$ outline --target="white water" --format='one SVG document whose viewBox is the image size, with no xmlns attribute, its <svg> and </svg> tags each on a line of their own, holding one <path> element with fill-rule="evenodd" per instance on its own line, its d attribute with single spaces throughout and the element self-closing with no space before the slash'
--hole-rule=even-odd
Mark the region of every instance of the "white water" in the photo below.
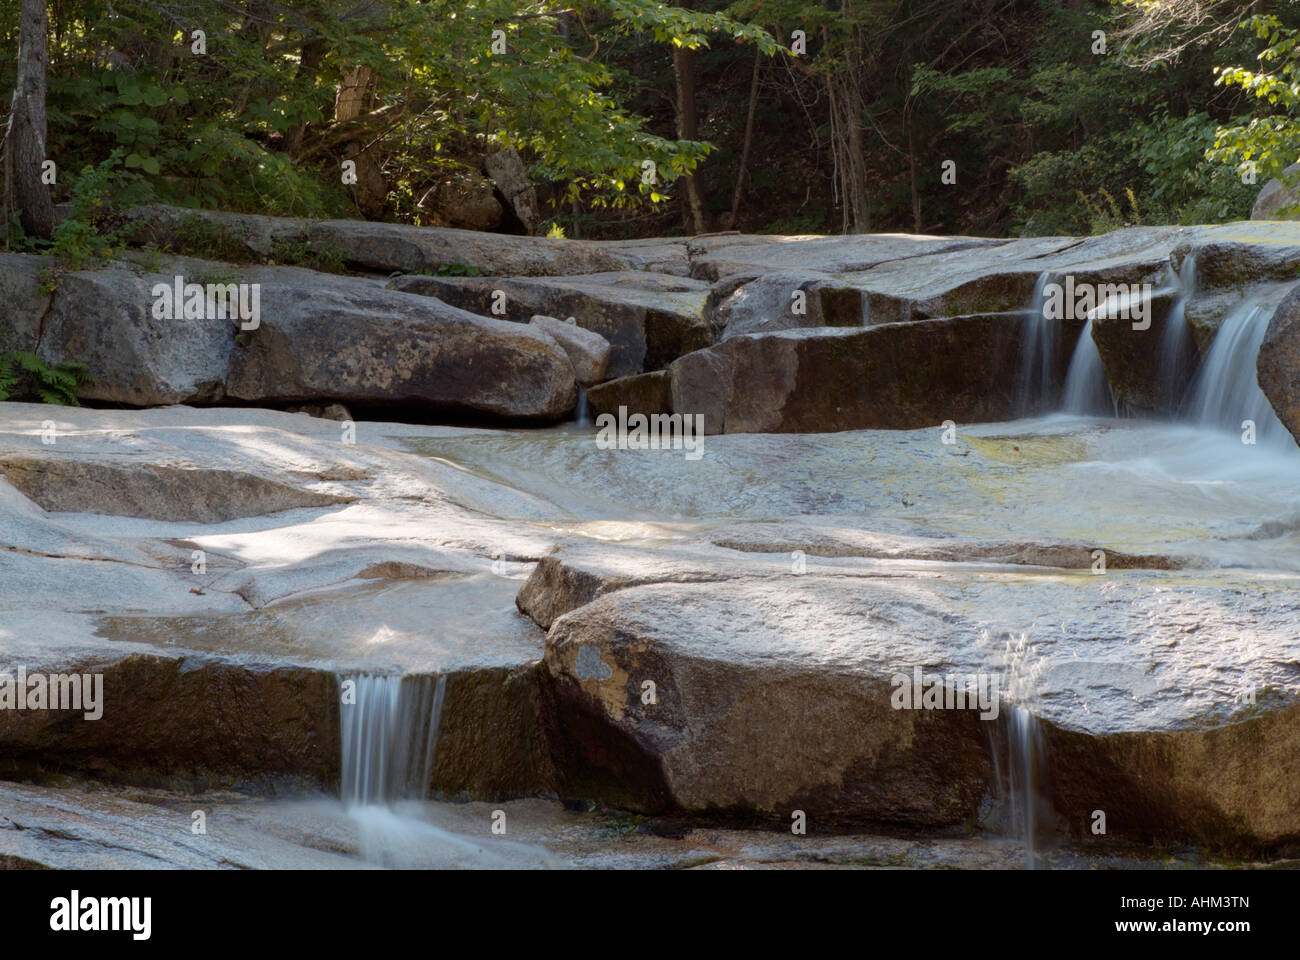
<svg viewBox="0 0 1300 960">
<path fill-rule="evenodd" d="M 592 425 L 593 421 L 590 412 L 586 389 L 579 387 L 575 420 L 578 425 Z"/>
<path fill-rule="evenodd" d="M 1006 714 L 1008 751 L 1007 782 L 1011 822 L 1015 831 L 1023 840 L 1025 851 L 1025 865 L 1028 870 L 1036 867 L 1035 848 L 1040 769 L 1044 766 L 1044 749 L 1040 726 L 1036 717 L 1024 705 L 1012 704 Z"/>
<path fill-rule="evenodd" d="M 1184 401 L 1183 386 L 1188 380 L 1195 360 L 1196 352 L 1185 313 L 1186 303 L 1196 291 L 1196 270 L 1194 257 L 1190 255 L 1184 259 L 1180 269 L 1173 271 L 1173 282 L 1176 296 L 1165 323 L 1162 335 L 1159 364 L 1157 370 L 1157 384 L 1164 386 L 1161 396 L 1165 409 L 1178 413 Z"/>
<path fill-rule="evenodd" d="M 1188 408 L 1189 418 L 1200 426 L 1238 432 L 1243 431 L 1248 420 L 1254 423 L 1258 444 L 1288 448 L 1294 446 L 1294 440 L 1279 420 L 1270 403 L 1258 384 L 1256 362 L 1260 346 L 1276 306 L 1275 302 L 1244 301 L 1224 318 L 1211 348 L 1194 381 Z"/>
<path fill-rule="evenodd" d="M 1062 399 L 1062 411 L 1070 413 L 1084 415 L 1116 415 L 1115 404 L 1104 369 L 1101 356 L 1092 335 L 1094 319 L 1089 317 L 1076 345 L 1067 374 Z"/>
<path fill-rule="evenodd" d="M 1051 401 L 1054 387 L 1053 371 L 1062 321 L 1046 318 L 1045 313 L 1045 288 L 1053 279 L 1051 274 L 1044 273 L 1039 276 L 1035 286 L 1031 304 L 1022 321 L 1022 363 L 1020 383 L 1020 411 L 1023 416 L 1039 412 Z"/>
<path fill-rule="evenodd" d="M 355 703 L 340 704 L 342 757 L 341 797 L 349 807 L 391 803 L 403 799 L 424 799 L 428 791 L 446 684 L 446 677 L 361 675 L 354 678 L 340 678 L 340 683 L 355 682 Z"/>
<path fill-rule="evenodd" d="M 1040 792 L 1041 778 L 1046 772 L 1045 749 L 1040 724 L 1030 707 L 1038 684 L 1037 675 L 1042 665 L 1026 633 L 1013 636 L 1006 644 L 1004 682 L 1006 695 L 1001 704 L 1001 712 L 992 731 L 991 752 L 995 779 L 1001 802 L 1001 827 L 1020 839 L 1024 847 L 1026 869 L 1034 869 L 1036 865 L 1035 844 L 1041 809 L 1049 809 Z"/>
<path fill-rule="evenodd" d="M 1283 291 L 1272 291 L 1263 297 L 1244 300 L 1223 319 L 1209 351 L 1192 378 L 1185 397 L 1180 396 L 1180 385 L 1188 380 L 1195 351 L 1185 313 L 1186 303 L 1196 290 L 1194 258 L 1189 256 L 1164 290 L 1177 293 L 1162 335 L 1156 378 L 1166 386 L 1164 400 L 1170 412 L 1179 414 L 1178 418 L 1204 428 L 1242 433 L 1249 422 L 1254 423 L 1257 442 L 1290 454 L 1296 445 L 1258 384 L 1256 365 L 1259 349 Z M 1089 416 L 1119 416 L 1093 335 L 1093 319 L 1112 307 L 1108 303 L 1092 311 L 1076 345 L 1067 374 L 1060 405 L 1061 412 Z M 1043 277 L 1034 296 L 1040 312 Z"/>
</svg>

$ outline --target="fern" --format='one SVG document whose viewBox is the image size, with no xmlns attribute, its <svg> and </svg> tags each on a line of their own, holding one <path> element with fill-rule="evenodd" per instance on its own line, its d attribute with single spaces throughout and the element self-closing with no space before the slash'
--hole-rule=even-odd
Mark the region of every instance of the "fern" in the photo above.
<svg viewBox="0 0 1300 960">
<path fill-rule="evenodd" d="M 95 381 L 87 365 L 76 361 L 65 361 L 51 365 L 32 352 L 16 351 L 0 356 L 0 401 L 11 400 L 19 401 L 34 400 L 48 404 L 78 406 L 77 392 L 80 386 Z"/>
</svg>

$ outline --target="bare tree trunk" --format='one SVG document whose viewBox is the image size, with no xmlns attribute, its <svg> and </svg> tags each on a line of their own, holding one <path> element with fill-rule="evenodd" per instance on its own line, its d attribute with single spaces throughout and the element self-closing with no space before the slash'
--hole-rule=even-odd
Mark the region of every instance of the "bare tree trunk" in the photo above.
<svg viewBox="0 0 1300 960">
<path fill-rule="evenodd" d="M 904 110 L 906 130 L 907 129 L 911 203 L 913 216 L 914 232 L 918 234 L 923 233 L 923 226 L 921 202 L 917 182 L 916 156 L 914 146 L 912 125 L 910 112 L 911 106 L 910 101 Z"/>
<path fill-rule="evenodd" d="M 846 191 L 852 214 L 853 230 L 856 234 L 870 232 L 869 202 L 867 197 L 865 161 L 862 131 L 862 113 L 864 105 L 861 88 L 861 62 L 858 30 L 855 26 L 850 32 L 846 54 L 848 76 L 845 85 L 843 101 L 845 123 L 847 127 L 849 164 L 846 171 L 849 178 Z M 841 7 L 845 21 L 850 20 L 850 0 L 842 0 Z"/>
<path fill-rule="evenodd" d="M 45 0 L 22 0 L 17 79 L 5 141 L 7 163 L 11 172 L 15 200 L 24 230 L 47 240 L 53 236 L 54 212 L 48 185 L 42 182 L 42 165 L 46 158 L 47 119 L 45 110 L 48 31 L 48 15 Z"/>
<path fill-rule="evenodd" d="M 677 98 L 677 139 L 693 141 L 698 140 L 698 121 L 695 94 L 695 75 L 694 52 L 683 46 L 674 48 L 673 59 Z M 692 173 L 683 177 L 685 192 L 684 224 L 688 233 L 697 234 L 708 232 L 708 228 L 697 173 Z M 692 6 L 690 0 L 682 0 L 680 6 L 688 9 Z"/>
<path fill-rule="evenodd" d="M 752 146 L 760 72 L 763 55 L 761 49 L 756 48 L 742 149 L 727 228 L 735 228 L 744 182 L 747 172 L 747 165 Z"/>
<path fill-rule="evenodd" d="M 344 158 L 356 162 L 355 200 L 362 215 L 371 218 L 383 216 L 388 190 L 380 161 L 378 144 L 366 148 L 366 143 L 353 140 L 344 147 Z M 335 121 L 340 123 L 356 118 L 370 111 L 374 82 L 370 69 L 365 66 L 357 66 L 346 74 L 338 90 L 335 105 Z"/>
<path fill-rule="evenodd" d="M 319 66 L 325 52 L 324 41 L 315 37 L 304 40 L 296 73 L 298 79 L 309 81 Z M 293 126 L 286 138 L 286 151 L 293 162 L 298 159 L 309 124 L 304 123 Z"/>
</svg>

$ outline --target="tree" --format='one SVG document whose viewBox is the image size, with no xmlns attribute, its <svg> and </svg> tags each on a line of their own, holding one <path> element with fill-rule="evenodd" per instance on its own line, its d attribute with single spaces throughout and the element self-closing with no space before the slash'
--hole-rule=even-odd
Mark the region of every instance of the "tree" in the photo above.
<svg viewBox="0 0 1300 960">
<path fill-rule="evenodd" d="M 677 136 L 680 141 L 698 141 L 698 118 L 696 104 L 695 52 L 688 46 L 683 44 L 674 47 L 673 57 L 676 91 Z M 696 171 L 691 171 L 682 178 L 686 195 L 684 220 L 688 232 L 695 234 L 705 233 L 709 230 Z M 682 0 L 683 9 L 690 9 L 692 0 Z"/>
<path fill-rule="evenodd" d="M 43 181 L 43 165 L 46 159 L 46 91 L 48 19 L 45 0 L 23 0 L 20 18 L 20 36 L 17 79 L 4 143 L 6 162 L 6 200 L 16 204 L 24 231 L 42 238 L 51 239 L 54 227 L 54 211 L 48 184 Z"/>
</svg>

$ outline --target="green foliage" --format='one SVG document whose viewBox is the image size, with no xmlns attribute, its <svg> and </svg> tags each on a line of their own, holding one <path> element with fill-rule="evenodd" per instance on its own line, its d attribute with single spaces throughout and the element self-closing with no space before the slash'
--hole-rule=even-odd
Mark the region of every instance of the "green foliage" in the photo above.
<svg viewBox="0 0 1300 960">
<path fill-rule="evenodd" d="M 0 355 L 0 401 L 37 401 L 49 404 L 78 406 L 77 391 L 82 384 L 95 382 L 86 364 L 67 360 L 50 366 L 34 353 L 19 351 Z"/>
<path fill-rule="evenodd" d="M 1252 166 L 1257 180 L 1279 175 L 1285 167 L 1296 161 L 1300 148 L 1300 29 L 1285 26 L 1276 14 L 1260 14 L 1248 18 L 1240 25 L 1266 44 L 1257 56 L 1262 68 L 1258 70 L 1235 66 L 1218 69 L 1218 84 L 1240 88 L 1250 96 L 1265 115 L 1237 119 L 1235 123 L 1217 129 L 1212 147 L 1207 150 L 1207 159 L 1236 166 L 1237 173 L 1246 172 Z"/>
<path fill-rule="evenodd" d="M 105 160 L 94 166 L 83 167 L 71 190 L 71 207 L 67 217 L 55 227 L 52 246 L 49 251 L 55 257 L 60 269 L 77 270 L 117 257 L 124 245 L 124 240 L 119 230 L 110 225 L 115 199 L 128 202 L 139 197 L 142 186 L 138 178 L 122 169 L 123 160 L 122 151 L 116 149 Z"/>
<path fill-rule="evenodd" d="M 343 139 L 330 140 L 340 79 L 360 65 L 371 74 L 357 145 L 371 146 L 382 160 L 394 214 L 414 220 L 423 185 L 444 160 L 514 146 L 526 152 L 540 181 L 559 180 L 569 194 L 611 206 L 667 199 L 662 190 L 638 179 L 645 160 L 655 163 L 660 185 L 687 172 L 707 153 L 706 145 L 661 137 L 649 131 L 645 119 L 625 109 L 614 91 L 615 69 L 578 51 L 589 42 L 567 34 L 578 15 L 536 0 L 396 0 L 381 4 L 359 4 L 346 0 L 269 1 L 247 18 L 244 5 L 215 0 L 189 0 L 161 6 L 149 0 L 117 0 L 110 16 L 95 0 L 68 0 L 51 8 L 50 153 L 64 167 L 96 162 L 110 153 L 160 201 L 187 206 L 313 217 L 356 215 L 349 189 L 340 176 Z M 764 30 L 717 13 L 681 9 L 648 0 L 599 0 L 586 15 L 601 20 L 604 38 L 640 32 L 667 46 L 701 47 L 719 33 L 775 52 L 776 44 Z M 15 37 L 21 0 L 0 0 L 0 36 Z M 0 87 L 13 82 L 16 44 L 0 44 Z M 205 30 L 207 54 L 192 52 L 190 29 Z M 506 53 L 490 49 L 494 30 L 505 31 Z"/>
<path fill-rule="evenodd" d="M 279 264 L 299 265 L 322 272 L 343 273 L 346 269 L 346 252 L 336 245 L 313 241 L 292 241 L 280 240 L 272 246 L 271 260 Z"/>
<path fill-rule="evenodd" d="M 640 235 L 681 230 L 677 181 L 694 172 L 716 227 L 727 227 L 747 117 L 753 63 L 762 66 L 740 218 L 751 231 L 822 232 L 839 228 L 850 181 L 868 201 L 871 229 L 975 233 L 1084 233 L 1117 223 L 1217 221 L 1244 216 L 1258 186 L 1240 182 L 1250 161 L 1261 184 L 1300 153 L 1300 7 L 1273 3 L 1238 30 L 1219 28 L 1249 8 L 1244 0 L 1167 4 L 1136 0 L 1020 0 L 1012 5 L 986 0 L 696 0 L 690 10 L 650 0 L 600 0 L 576 9 L 530 0 L 267 0 L 252 8 L 219 0 L 114 0 L 111 15 L 95 0 L 64 0 L 51 6 L 49 154 L 60 166 L 55 201 L 73 200 L 78 188 L 104 203 L 86 205 L 56 240 L 61 267 L 110 257 L 117 245 L 106 210 L 144 201 L 314 218 L 357 216 L 362 191 L 342 182 L 339 164 L 363 149 L 382 175 L 383 217 L 425 224 L 442 213 L 426 206 L 432 187 L 504 146 L 519 149 L 552 225 L 571 236 Z M 695 141 L 677 137 L 673 52 L 694 50 L 699 126 Z M 0 0 L 0 100 L 8 102 L 16 64 L 19 0 Z M 251 257 L 240 241 L 198 233 L 175 241 L 174 249 L 235 263 Z M 368 71 L 356 118 L 340 124 L 334 116 L 341 82 L 360 66 Z M 278 261 L 342 269 L 332 251 L 278 249 Z M 40 253 L 51 248 L 11 228 L 11 248 Z M 805 31 L 809 49 L 797 58 L 784 48 L 795 28 Z M 207 55 L 193 53 L 189 30 L 206 31 Z M 943 160 L 956 163 L 957 187 L 938 179 Z M 862 161 L 861 178 L 844 179 L 849 158 Z M 1109 36 L 1106 53 L 1091 50 L 1096 29 Z M 491 48 L 495 30 L 505 37 L 504 53 Z M 1119 198 L 1117 215 L 1101 191 Z"/>
</svg>

